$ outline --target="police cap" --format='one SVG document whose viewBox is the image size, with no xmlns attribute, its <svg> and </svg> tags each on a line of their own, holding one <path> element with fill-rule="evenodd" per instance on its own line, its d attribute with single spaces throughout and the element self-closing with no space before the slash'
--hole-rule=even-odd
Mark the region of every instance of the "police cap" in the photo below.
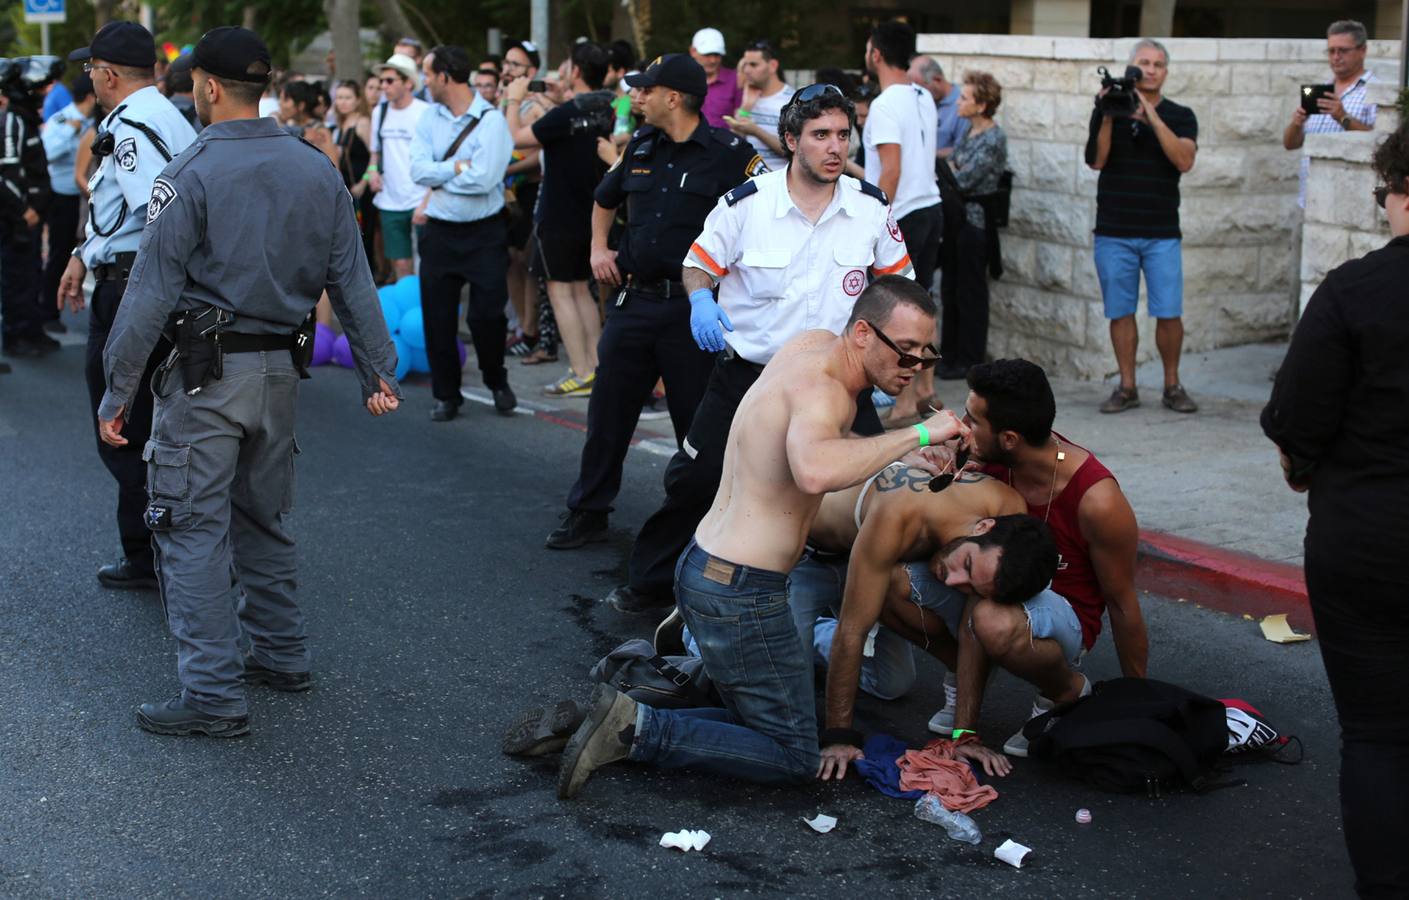
<svg viewBox="0 0 1409 900">
<path fill-rule="evenodd" d="M 632 88 L 660 86 L 687 94 L 703 97 L 709 92 L 706 75 L 700 64 L 686 54 L 677 53 L 657 57 L 644 71 L 625 78 L 626 84 Z"/>
<path fill-rule="evenodd" d="M 223 26 L 208 31 L 196 45 L 191 55 L 191 65 L 219 78 L 260 84 L 268 82 L 271 67 L 271 59 L 267 46 L 254 31 L 235 26 Z"/>
<path fill-rule="evenodd" d="M 67 58 L 71 61 L 87 61 L 91 59 L 98 59 L 118 65 L 136 68 L 150 68 L 155 66 L 156 60 L 155 42 L 151 33 L 140 24 L 124 21 L 112 21 L 99 30 L 89 46 L 74 51 Z"/>
</svg>

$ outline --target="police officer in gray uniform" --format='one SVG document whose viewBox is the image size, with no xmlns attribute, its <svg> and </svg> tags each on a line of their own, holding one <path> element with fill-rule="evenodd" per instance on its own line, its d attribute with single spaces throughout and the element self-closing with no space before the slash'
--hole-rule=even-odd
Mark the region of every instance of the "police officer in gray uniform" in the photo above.
<svg viewBox="0 0 1409 900">
<path fill-rule="evenodd" d="M 84 306 L 83 283 L 88 270 L 94 274 L 85 368 L 91 408 L 95 413 L 105 390 L 102 353 L 125 290 L 145 221 L 146 206 L 155 180 L 166 165 L 189 145 L 196 135 L 181 114 L 155 86 L 156 49 L 152 35 L 139 24 L 115 20 L 98 31 L 90 46 L 71 53 L 70 60 L 83 62 L 102 107 L 111 112 L 98 124 L 91 151 L 100 164 L 89 182 L 90 204 L 85 239 L 76 249 L 60 281 L 59 298 L 75 311 Z M 146 502 L 146 467 L 140 454 L 151 424 L 152 406 L 148 383 L 151 372 L 171 348 L 163 344 L 148 359 L 139 390 L 134 393 L 127 415 L 126 432 L 131 444 L 119 448 L 97 441 L 99 456 L 118 484 L 117 520 L 123 556 L 98 570 L 97 578 L 104 587 L 119 589 L 156 589 L 150 536 L 143 519 Z"/>
<path fill-rule="evenodd" d="M 205 131 L 154 182 L 136 264 L 104 354 L 108 388 L 98 412 L 100 433 L 109 444 L 123 445 L 124 413 L 133 401 L 147 357 L 164 329 L 177 349 L 154 375 L 155 414 L 143 455 L 149 464 L 146 521 L 155 536 L 159 577 L 170 629 L 176 638 L 182 693 L 167 702 L 144 704 L 137 713 L 140 727 L 159 734 L 236 736 L 249 731 L 245 684 L 298 692 L 312 686 L 303 615 L 294 600 L 296 569 L 294 542 L 285 525 L 293 495 L 294 421 L 299 379 L 311 350 L 310 312 L 325 289 L 349 339 L 366 406 L 376 416 L 397 408 L 396 357 L 366 260 L 351 198 L 337 171 L 320 151 L 257 112 L 270 70 L 269 52 L 257 35 L 243 28 L 223 27 L 208 32 L 193 50 L 195 101 Z M 241 655 L 242 630 L 250 644 L 250 656 Z"/>
</svg>

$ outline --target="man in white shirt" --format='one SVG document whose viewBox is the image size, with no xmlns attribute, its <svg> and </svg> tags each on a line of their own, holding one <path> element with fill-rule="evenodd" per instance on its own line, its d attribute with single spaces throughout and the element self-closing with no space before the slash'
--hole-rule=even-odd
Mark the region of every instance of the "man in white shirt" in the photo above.
<svg viewBox="0 0 1409 900">
<path fill-rule="evenodd" d="M 758 40 L 748 46 L 738 64 L 738 70 L 744 77 L 743 99 L 740 116 L 727 115 L 723 117 L 732 132 L 748 139 L 770 171 L 777 171 L 786 167 L 788 160 L 783 154 L 777 127 L 781 112 L 794 94 L 794 90 L 780 79 L 780 58 L 776 49 L 767 40 Z"/>
<path fill-rule="evenodd" d="M 882 91 L 871 103 L 863 135 L 866 180 L 878 186 L 890 198 L 893 215 L 908 248 L 915 270 L 915 280 L 927 289 L 932 288 L 943 224 L 938 186 L 935 177 L 937 111 L 930 92 L 911 81 L 907 68 L 915 49 L 915 34 L 908 24 L 892 20 L 876 26 L 867 42 L 866 65 Z M 933 371 L 926 369 L 898 398 L 890 416 L 891 424 L 910 420 L 923 413 L 934 402 Z"/>
<path fill-rule="evenodd" d="M 372 203 L 379 211 L 385 255 L 391 261 L 398 279 L 414 273 L 412 233 L 412 217 L 425 192 L 411 177 L 410 151 L 417 124 L 428 104 L 414 96 L 417 85 L 417 66 L 411 58 L 402 54 L 395 54 L 379 67 L 384 99 L 373 112 L 371 157 L 366 176 L 375 195 Z"/>
<path fill-rule="evenodd" d="M 642 612 L 674 606 L 674 565 L 709 507 L 719 484 L 725 443 L 738 403 L 766 364 L 786 341 L 808 329 L 824 329 L 840 335 L 870 275 L 914 275 L 906 246 L 882 193 L 874 186 L 843 175 L 855 107 L 834 85 L 813 85 L 798 91 L 781 116 L 786 168 L 756 176 L 726 193 L 709 216 L 686 257 L 682 277 L 691 305 L 690 328 L 699 347 L 720 353 L 681 451 L 674 456 L 665 473 L 666 501 L 640 530 L 629 561 L 629 583 L 614 590 L 607 601 L 621 612 Z M 854 431 L 864 435 L 882 431 L 867 390 L 859 399 Z"/>
</svg>

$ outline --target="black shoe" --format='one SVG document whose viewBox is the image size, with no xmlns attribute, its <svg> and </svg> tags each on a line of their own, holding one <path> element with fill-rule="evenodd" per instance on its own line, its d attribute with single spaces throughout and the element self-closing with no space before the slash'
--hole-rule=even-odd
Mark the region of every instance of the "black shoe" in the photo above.
<svg viewBox="0 0 1409 900">
<path fill-rule="evenodd" d="M 549 535 L 545 542 L 545 546 L 550 549 L 573 549 L 581 547 L 588 543 L 605 541 L 608 536 L 607 528 L 608 516 L 607 512 L 584 510 L 570 510 L 563 516 L 564 522 Z"/>
<path fill-rule="evenodd" d="M 5 356 L 16 358 L 35 358 L 45 356 L 47 352 L 32 342 L 22 338 L 18 338 L 3 346 L 0 350 Z"/>
<path fill-rule="evenodd" d="M 503 415 L 511 415 L 517 406 L 516 397 L 509 385 L 498 388 L 492 389 L 493 400 L 496 411 Z"/>
<path fill-rule="evenodd" d="M 430 414 L 431 420 L 435 422 L 445 422 L 453 419 L 458 415 L 459 403 L 451 401 L 438 400 L 435 403 Z"/>
<path fill-rule="evenodd" d="M 8 374 L 12 372 L 12 367 L 8 363 L 0 362 L 0 374 Z"/>
<path fill-rule="evenodd" d="M 678 606 L 656 627 L 653 638 L 653 646 L 657 655 L 664 656 L 683 656 L 687 654 L 687 650 L 684 640 L 685 623 Z"/>
<path fill-rule="evenodd" d="M 137 567 L 126 558 L 120 558 L 115 563 L 103 566 L 97 572 L 97 577 L 101 585 L 106 588 L 121 590 L 156 590 L 158 586 L 155 572 Z"/>
<path fill-rule="evenodd" d="M 137 713 L 137 720 L 140 727 L 152 733 L 177 736 L 200 735 L 225 738 L 242 736 L 249 732 L 249 715 L 233 716 L 222 716 L 205 713 L 187 706 L 179 694 L 164 703 L 143 703 Z"/>
<path fill-rule="evenodd" d="M 551 707 L 540 707 L 529 710 L 517 717 L 505 734 L 501 747 L 504 754 L 516 756 L 539 756 L 561 751 L 586 718 L 586 711 L 573 700 L 564 700 Z"/>
<path fill-rule="evenodd" d="M 277 691 L 290 692 L 301 692 L 309 690 L 314 684 L 310 671 L 289 673 L 272 670 L 258 663 L 252 656 L 246 655 L 244 659 L 244 670 L 240 680 L 250 686 L 266 686 Z"/>
<path fill-rule="evenodd" d="M 62 344 L 58 341 L 50 337 L 41 330 L 30 336 L 26 340 L 40 351 L 41 355 L 46 355 L 57 351 L 62 348 Z"/>
<path fill-rule="evenodd" d="M 59 319 L 52 319 L 44 323 L 43 327 L 45 331 L 54 334 L 66 334 L 68 329 L 64 322 Z"/>
<path fill-rule="evenodd" d="M 619 612 L 628 613 L 645 613 L 654 612 L 659 613 L 674 606 L 675 602 L 673 598 L 661 599 L 636 591 L 628 585 L 622 585 L 612 590 L 603 601 Z"/>
</svg>

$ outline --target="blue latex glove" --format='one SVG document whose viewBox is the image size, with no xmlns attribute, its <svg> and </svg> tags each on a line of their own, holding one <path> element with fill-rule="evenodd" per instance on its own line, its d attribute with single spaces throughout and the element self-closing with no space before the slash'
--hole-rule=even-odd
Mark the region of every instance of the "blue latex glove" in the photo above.
<svg viewBox="0 0 1409 900">
<path fill-rule="evenodd" d="M 712 291 L 707 288 L 701 288 L 692 292 L 689 296 L 691 307 L 690 325 L 692 334 L 698 346 L 703 350 L 711 352 L 721 352 L 726 347 L 721 327 L 731 333 L 734 329 L 727 315 L 714 299 Z"/>
</svg>

